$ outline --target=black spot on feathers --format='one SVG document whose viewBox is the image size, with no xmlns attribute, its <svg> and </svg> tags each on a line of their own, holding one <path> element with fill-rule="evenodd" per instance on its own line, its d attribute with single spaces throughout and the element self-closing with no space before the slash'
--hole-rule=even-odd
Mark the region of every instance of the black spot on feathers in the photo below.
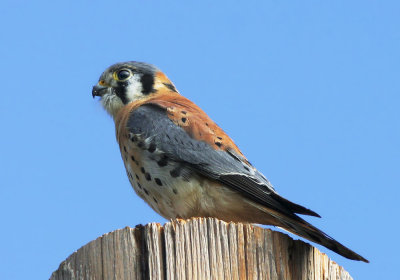
<svg viewBox="0 0 400 280">
<path fill-rule="evenodd" d="M 182 170 L 178 167 L 170 171 L 170 175 L 174 178 L 178 177 L 180 175 L 181 171 Z"/>
<path fill-rule="evenodd" d="M 154 179 L 157 185 L 162 186 L 163 185 L 160 179 L 158 178 L 156 178 Z"/>
<path fill-rule="evenodd" d="M 145 177 L 147 181 L 151 181 L 151 175 L 149 173 L 145 173 Z"/>
<path fill-rule="evenodd" d="M 151 154 L 152 153 L 156 150 L 156 145 L 153 143 L 151 143 L 148 148 L 148 150 Z"/>
<path fill-rule="evenodd" d="M 174 87 L 175 86 L 169 83 L 163 83 L 166 87 L 172 91 L 177 92 L 176 88 Z"/>
<path fill-rule="evenodd" d="M 133 142 L 139 141 L 138 140 L 138 139 L 137 135 L 131 135 L 133 136 L 129 139 Z"/>
<path fill-rule="evenodd" d="M 223 146 L 222 145 L 222 143 L 220 142 L 215 142 L 215 144 L 219 147 Z"/>
<path fill-rule="evenodd" d="M 159 167 L 164 167 L 168 164 L 168 160 L 167 156 L 163 155 L 163 156 L 157 163 Z"/>
</svg>

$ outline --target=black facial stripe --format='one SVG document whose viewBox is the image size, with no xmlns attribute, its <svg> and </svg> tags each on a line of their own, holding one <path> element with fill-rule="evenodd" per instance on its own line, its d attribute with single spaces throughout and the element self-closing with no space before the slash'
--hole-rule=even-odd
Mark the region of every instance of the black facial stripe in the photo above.
<svg viewBox="0 0 400 280">
<path fill-rule="evenodd" d="M 154 78 L 152 74 L 143 74 L 141 78 L 142 89 L 142 93 L 145 95 L 147 95 L 153 92 Z"/>
<path fill-rule="evenodd" d="M 120 98 L 124 105 L 128 103 L 127 97 L 126 99 L 126 94 L 125 94 L 127 83 L 119 83 L 118 87 L 114 88 L 115 94 Z"/>
</svg>

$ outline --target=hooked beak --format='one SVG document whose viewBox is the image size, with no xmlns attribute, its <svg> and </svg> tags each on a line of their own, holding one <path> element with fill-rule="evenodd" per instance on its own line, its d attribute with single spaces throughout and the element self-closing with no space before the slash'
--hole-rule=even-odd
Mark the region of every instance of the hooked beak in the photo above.
<svg viewBox="0 0 400 280">
<path fill-rule="evenodd" d="M 109 88 L 109 87 L 98 84 L 94 86 L 93 85 L 92 93 L 92 97 L 98 96 L 102 97 L 106 92 Z"/>
</svg>

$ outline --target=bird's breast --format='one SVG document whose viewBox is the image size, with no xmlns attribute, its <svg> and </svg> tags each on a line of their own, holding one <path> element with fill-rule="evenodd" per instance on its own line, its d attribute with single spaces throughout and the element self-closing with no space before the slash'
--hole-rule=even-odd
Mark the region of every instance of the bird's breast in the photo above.
<svg viewBox="0 0 400 280">
<path fill-rule="evenodd" d="M 208 198 L 208 193 L 205 188 L 209 183 L 200 176 L 192 172 L 185 164 L 176 162 L 170 158 L 153 143 L 148 139 L 144 139 L 137 135 L 130 133 L 120 139 L 120 147 L 121 153 L 129 180 L 136 193 L 151 206 L 154 210 L 167 219 L 179 218 L 183 218 L 206 215 L 206 211 L 213 208 L 213 199 Z"/>
</svg>

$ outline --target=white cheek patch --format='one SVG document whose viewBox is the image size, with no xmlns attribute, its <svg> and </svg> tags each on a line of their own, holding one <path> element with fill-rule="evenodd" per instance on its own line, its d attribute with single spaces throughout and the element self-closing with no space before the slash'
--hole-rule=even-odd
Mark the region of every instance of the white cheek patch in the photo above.
<svg viewBox="0 0 400 280">
<path fill-rule="evenodd" d="M 109 89 L 101 98 L 101 102 L 103 106 L 109 114 L 115 118 L 116 115 L 121 108 L 125 105 L 122 101 L 120 97 L 115 94 L 114 90 Z M 128 103 L 138 100 L 146 96 L 142 92 L 143 87 L 142 86 L 141 79 L 140 75 L 134 75 L 129 79 L 129 83 L 126 85 L 125 92 L 125 96 Z"/>
<path fill-rule="evenodd" d="M 140 76 L 139 75 L 135 75 L 129 80 L 129 84 L 126 87 L 126 97 L 129 102 L 130 102 L 143 98 L 144 95 L 142 93 L 142 84 L 140 80 Z"/>
<path fill-rule="evenodd" d="M 109 92 L 104 95 L 103 95 L 101 99 L 101 103 L 108 113 L 114 117 L 115 117 L 116 114 L 124 105 L 119 97 L 117 97 L 113 92 Z"/>
</svg>

